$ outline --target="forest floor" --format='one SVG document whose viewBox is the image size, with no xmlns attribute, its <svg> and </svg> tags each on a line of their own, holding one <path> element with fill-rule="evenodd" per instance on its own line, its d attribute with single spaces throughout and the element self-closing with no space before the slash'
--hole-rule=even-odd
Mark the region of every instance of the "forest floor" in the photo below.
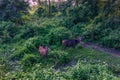
<svg viewBox="0 0 120 80">
<path fill-rule="evenodd" d="M 91 47 L 92 48 L 96 50 L 104 52 L 112 55 L 112 56 L 119 57 L 120 57 L 120 51 L 114 49 L 102 47 L 93 43 L 87 42 L 81 42 L 82 47 L 87 48 Z M 120 72 L 118 71 L 115 72 L 116 76 L 120 76 Z"/>
<path fill-rule="evenodd" d="M 86 47 L 84 48 L 89 47 L 90 47 L 96 50 L 98 50 L 112 55 L 116 57 L 120 57 L 120 51 L 114 49 L 102 47 L 98 45 L 92 43 L 86 42 L 81 42 L 82 47 Z"/>
</svg>

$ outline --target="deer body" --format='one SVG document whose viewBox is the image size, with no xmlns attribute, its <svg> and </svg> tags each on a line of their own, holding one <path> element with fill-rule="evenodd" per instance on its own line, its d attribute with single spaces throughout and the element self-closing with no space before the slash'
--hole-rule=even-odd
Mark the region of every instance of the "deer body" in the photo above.
<svg viewBox="0 0 120 80">
<path fill-rule="evenodd" d="M 76 39 L 68 39 L 62 40 L 62 44 L 64 48 L 64 49 L 68 47 L 72 47 L 75 48 L 75 47 L 79 42 L 80 44 L 80 42 L 82 38 L 81 36 L 80 38 Z"/>
<path fill-rule="evenodd" d="M 39 51 L 41 56 L 46 57 L 48 52 L 48 47 L 46 46 L 47 47 L 39 46 Z"/>
</svg>

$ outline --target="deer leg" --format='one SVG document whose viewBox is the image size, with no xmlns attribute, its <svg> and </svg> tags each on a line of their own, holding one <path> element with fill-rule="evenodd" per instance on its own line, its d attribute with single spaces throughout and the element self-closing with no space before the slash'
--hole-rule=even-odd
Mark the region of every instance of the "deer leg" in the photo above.
<svg viewBox="0 0 120 80">
<path fill-rule="evenodd" d="M 71 46 L 74 48 L 75 48 L 75 45 Z"/>
</svg>

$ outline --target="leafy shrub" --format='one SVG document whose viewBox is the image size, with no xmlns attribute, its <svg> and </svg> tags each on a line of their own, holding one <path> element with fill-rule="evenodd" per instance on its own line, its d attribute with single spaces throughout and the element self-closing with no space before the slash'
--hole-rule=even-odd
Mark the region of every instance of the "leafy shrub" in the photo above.
<svg viewBox="0 0 120 80">
<path fill-rule="evenodd" d="M 94 20 L 92 20 L 90 24 L 89 24 L 85 27 L 83 29 L 82 35 L 84 36 L 87 41 L 94 41 L 98 40 L 104 36 L 106 34 L 102 33 L 103 28 L 104 30 L 103 22 L 102 24 L 103 20 L 101 15 L 99 15 L 95 17 Z"/>
<path fill-rule="evenodd" d="M 107 47 L 119 49 L 119 45 L 118 47 L 120 39 L 119 38 L 119 33 L 120 35 L 119 30 L 120 32 L 118 24 L 120 23 L 114 19 L 118 19 L 116 18 L 115 18 L 111 17 L 113 18 L 109 17 L 108 19 L 102 18 L 104 17 L 100 14 L 101 15 L 96 16 L 94 20 L 87 26 L 83 28 L 83 32 L 82 35 L 84 36 L 85 40 L 97 43 L 98 44 L 100 44 Z"/>
<path fill-rule="evenodd" d="M 14 71 L 7 74 L 6 75 L 6 79 L 5 77 L 6 80 L 9 79 L 26 79 L 24 80 L 29 79 L 27 80 L 31 79 L 38 80 L 38 79 L 43 80 L 58 80 L 65 79 L 61 76 L 59 75 L 62 73 L 58 72 L 53 72 L 55 71 L 51 68 L 53 67 L 48 67 L 47 65 L 47 68 L 45 68 L 42 66 L 40 65 L 42 64 L 38 64 L 34 66 L 31 70 L 32 71 L 26 72 L 20 71 L 16 72 Z"/>
<path fill-rule="evenodd" d="M 89 24 L 86 28 L 85 27 L 83 31 L 84 31 L 82 35 L 84 36 L 87 41 L 94 41 L 98 40 L 104 36 L 104 35 L 106 35 L 101 32 L 102 28 L 102 24 L 100 23 L 98 24 L 94 25 L 96 24 L 90 25 Z"/>
<path fill-rule="evenodd" d="M 37 27 L 38 26 L 34 24 L 30 25 L 32 24 L 28 24 L 26 23 L 23 27 L 22 25 L 23 29 L 22 28 L 21 33 L 20 37 L 24 39 L 27 39 L 34 36 L 35 34 L 35 29 L 33 29 Z"/>
<path fill-rule="evenodd" d="M 83 48 L 81 44 L 79 44 L 75 46 L 77 47 L 75 48 L 79 49 Z"/>
<path fill-rule="evenodd" d="M 83 36 L 83 32 L 85 32 L 84 29 L 87 25 L 89 23 L 79 23 L 77 24 L 70 28 L 70 29 L 75 37 L 82 36 Z"/>
<path fill-rule="evenodd" d="M 71 38 L 72 36 L 72 34 L 67 28 L 63 27 L 59 27 L 57 28 L 51 29 L 51 31 L 49 32 L 50 33 L 45 36 L 49 39 L 48 40 L 50 45 L 60 45 L 62 40 L 65 39 Z"/>
<path fill-rule="evenodd" d="M 69 67 L 65 70 L 67 71 L 61 72 L 63 71 L 54 71 L 53 68 L 46 65 L 46 67 L 42 66 L 41 64 L 37 64 L 33 67 L 32 68 L 29 72 L 27 71 L 28 72 L 18 71 L 16 72 L 14 71 L 7 73 L 5 79 L 29 79 L 27 80 L 32 79 L 49 80 L 47 79 L 52 80 L 69 80 L 67 79 L 72 80 L 101 80 L 99 79 L 104 80 L 117 80 L 117 78 L 108 70 L 106 65 L 102 65 L 98 64 L 94 65 L 90 64 L 84 64 L 84 65 L 78 62 L 77 65 L 76 65 L 73 67 Z"/>
<path fill-rule="evenodd" d="M 31 21 L 32 20 L 30 15 L 24 15 L 21 17 L 23 22 L 26 23 L 24 22 Z"/>
<path fill-rule="evenodd" d="M 20 37 L 24 39 L 26 39 L 36 36 L 34 35 L 38 35 L 42 36 L 46 34 L 47 33 L 47 29 L 44 27 L 39 26 L 37 23 L 27 23 L 23 26 L 22 27 Z"/>
<path fill-rule="evenodd" d="M 67 17 L 62 21 L 62 25 L 63 25 L 68 28 L 72 30 L 73 26 L 79 23 L 84 22 L 86 23 L 90 22 L 91 17 L 92 19 L 93 13 L 91 11 L 91 7 L 86 1 L 85 3 L 80 5 L 81 6 L 76 7 L 75 5 L 75 7 L 71 7 L 66 10 L 67 13 Z"/>
<path fill-rule="evenodd" d="M 50 18 L 52 19 L 46 18 L 45 18 L 40 21 L 43 23 L 40 24 L 41 26 L 47 28 L 45 29 L 51 30 L 53 28 L 58 27 L 60 23 L 58 22 L 62 19 L 54 18 Z"/>
<path fill-rule="evenodd" d="M 38 48 L 41 44 L 43 46 L 47 46 L 48 45 L 48 41 L 46 37 L 39 36 L 39 38 L 37 35 L 36 37 L 30 38 L 26 41 L 26 46 L 31 47 L 29 48 L 33 47 Z"/>
<path fill-rule="evenodd" d="M 25 41 L 19 44 L 22 46 L 17 47 L 15 50 L 14 54 L 13 54 L 11 59 L 15 60 L 19 60 L 19 59 L 23 58 L 23 56 L 27 53 L 32 53 L 32 52 L 36 53 L 37 52 L 38 54 L 38 48 L 40 45 L 43 46 L 48 46 L 48 41 L 46 37 L 39 36 L 35 36 L 35 37 L 30 38 Z"/>
<path fill-rule="evenodd" d="M 42 17 L 46 16 L 45 10 L 44 7 L 39 7 L 36 12 L 37 16 Z"/>
<path fill-rule="evenodd" d="M 23 66 L 28 68 L 29 67 L 30 67 L 36 63 L 37 61 L 37 57 L 35 55 L 31 54 L 25 54 L 21 61 L 21 62 Z"/>
<path fill-rule="evenodd" d="M 57 64 L 64 64 L 68 63 L 70 59 L 68 55 L 70 55 L 68 53 L 60 50 L 53 50 L 55 51 L 50 51 L 48 55 L 49 57 L 50 58 L 56 61 L 54 62 Z"/>
<path fill-rule="evenodd" d="M 27 39 L 35 36 L 44 36 L 49 33 L 49 31 L 53 28 L 55 28 L 58 25 L 58 21 L 55 21 L 54 19 L 51 19 L 51 21 L 49 19 L 43 19 L 39 21 L 39 20 L 35 22 L 32 22 L 30 23 L 30 22 L 27 23 L 22 26 L 20 37 L 24 39 Z M 42 23 L 41 23 L 42 22 Z M 41 24 L 40 23 L 41 23 Z"/>
<path fill-rule="evenodd" d="M 18 60 L 22 58 L 23 58 L 24 54 L 28 52 L 26 48 L 27 47 L 21 47 L 23 48 L 20 47 L 16 50 L 15 51 L 12 55 L 11 59 L 14 60 Z"/>
<path fill-rule="evenodd" d="M 74 20 L 74 24 L 77 24 L 79 22 L 85 22 L 89 20 L 89 19 L 92 15 L 91 8 L 89 7 L 91 7 L 86 1 L 83 5 L 82 3 L 79 7 L 72 7 L 68 9 L 69 14 L 68 15 L 68 16 L 72 16 L 72 17 Z"/>
<path fill-rule="evenodd" d="M 0 36 L 1 38 L 0 43 L 5 42 L 7 43 L 8 41 L 12 41 L 12 39 L 19 31 L 19 26 L 17 26 L 13 23 L 11 22 L 7 22 L 1 21 L 0 24 Z"/>
<path fill-rule="evenodd" d="M 119 28 L 116 30 L 111 31 L 111 33 L 107 36 L 103 37 L 101 40 L 101 44 L 107 47 L 119 49 L 120 51 L 120 34 L 119 36 L 120 32 L 120 29 Z"/>
<path fill-rule="evenodd" d="M 0 15 L 1 20 L 6 20 L 6 21 L 10 20 L 17 23 L 21 23 L 22 21 L 21 17 L 23 16 L 21 15 L 24 15 L 28 13 L 27 7 L 29 6 L 23 1 L 25 0 L 16 0 L 18 1 L 14 0 L 10 1 L 12 0 L 5 0 L 7 1 L 1 0 L 0 8 L 0 12 L 1 16 Z M 17 3 L 19 4 L 14 4 Z"/>
<path fill-rule="evenodd" d="M 111 80 L 116 79 L 113 75 L 108 69 L 106 65 L 102 65 L 98 64 L 99 65 L 95 64 L 97 65 L 88 64 L 84 65 L 80 63 L 76 63 L 78 64 L 73 68 L 70 68 L 71 72 L 70 70 L 72 77 L 71 75 L 71 79 L 76 80 L 100 80 L 98 79 L 105 80 L 103 79 L 107 80 Z"/>
<path fill-rule="evenodd" d="M 69 29 L 75 25 L 74 23 L 74 19 L 71 18 L 73 17 L 64 17 L 66 18 L 62 18 L 64 19 L 60 22 L 61 24 L 62 25 Z"/>
<path fill-rule="evenodd" d="M 0 79 L 2 79 L 4 77 L 5 73 L 5 66 L 4 62 L 6 62 L 4 60 L 0 58 L 0 76 L 1 74 Z"/>
</svg>

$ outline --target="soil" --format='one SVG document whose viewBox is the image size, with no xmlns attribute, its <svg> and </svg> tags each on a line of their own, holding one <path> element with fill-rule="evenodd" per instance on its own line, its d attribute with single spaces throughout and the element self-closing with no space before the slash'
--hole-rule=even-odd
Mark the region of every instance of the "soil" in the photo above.
<svg viewBox="0 0 120 80">
<path fill-rule="evenodd" d="M 83 42 L 80 43 L 82 46 L 83 47 L 87 48 L 90 47 L 96 50 L 100 51 L 105 52 L 114 56 L 119 57 L 120 57 L 120 51 L 114 50 L 116 49 L 106 48 L 102 47 L 92 43 L 88 43 L 87 41 L 87 43 Z"/>
<path fill-rule="evenodd" d="M 86 42 L 81 42 L 80 45 L 81 43 L 82 47 L 86 48 L 90 48 L 88 47 L 95 49 L 95 50 L 104 52 L 108 54 L 112 54 L 111 55 L 116 57 L 120 57 L 120 51 L 114 50 L 116 49 L 105 48 L 95 44 Z M 73 60 L 71 61 L 70 62 L 70 63 L 62 65 L 61 66 L 61 67 L 74 66 L 76 63 L 77 62 Z M 120 72 L 118 71 L 113 73 L 116 75 L 114 76 L 120 77 Z M 54 69 L 54 71 L 58 71 L 60 68 L 60 66 L 55 66 Z"/>
</svg>

